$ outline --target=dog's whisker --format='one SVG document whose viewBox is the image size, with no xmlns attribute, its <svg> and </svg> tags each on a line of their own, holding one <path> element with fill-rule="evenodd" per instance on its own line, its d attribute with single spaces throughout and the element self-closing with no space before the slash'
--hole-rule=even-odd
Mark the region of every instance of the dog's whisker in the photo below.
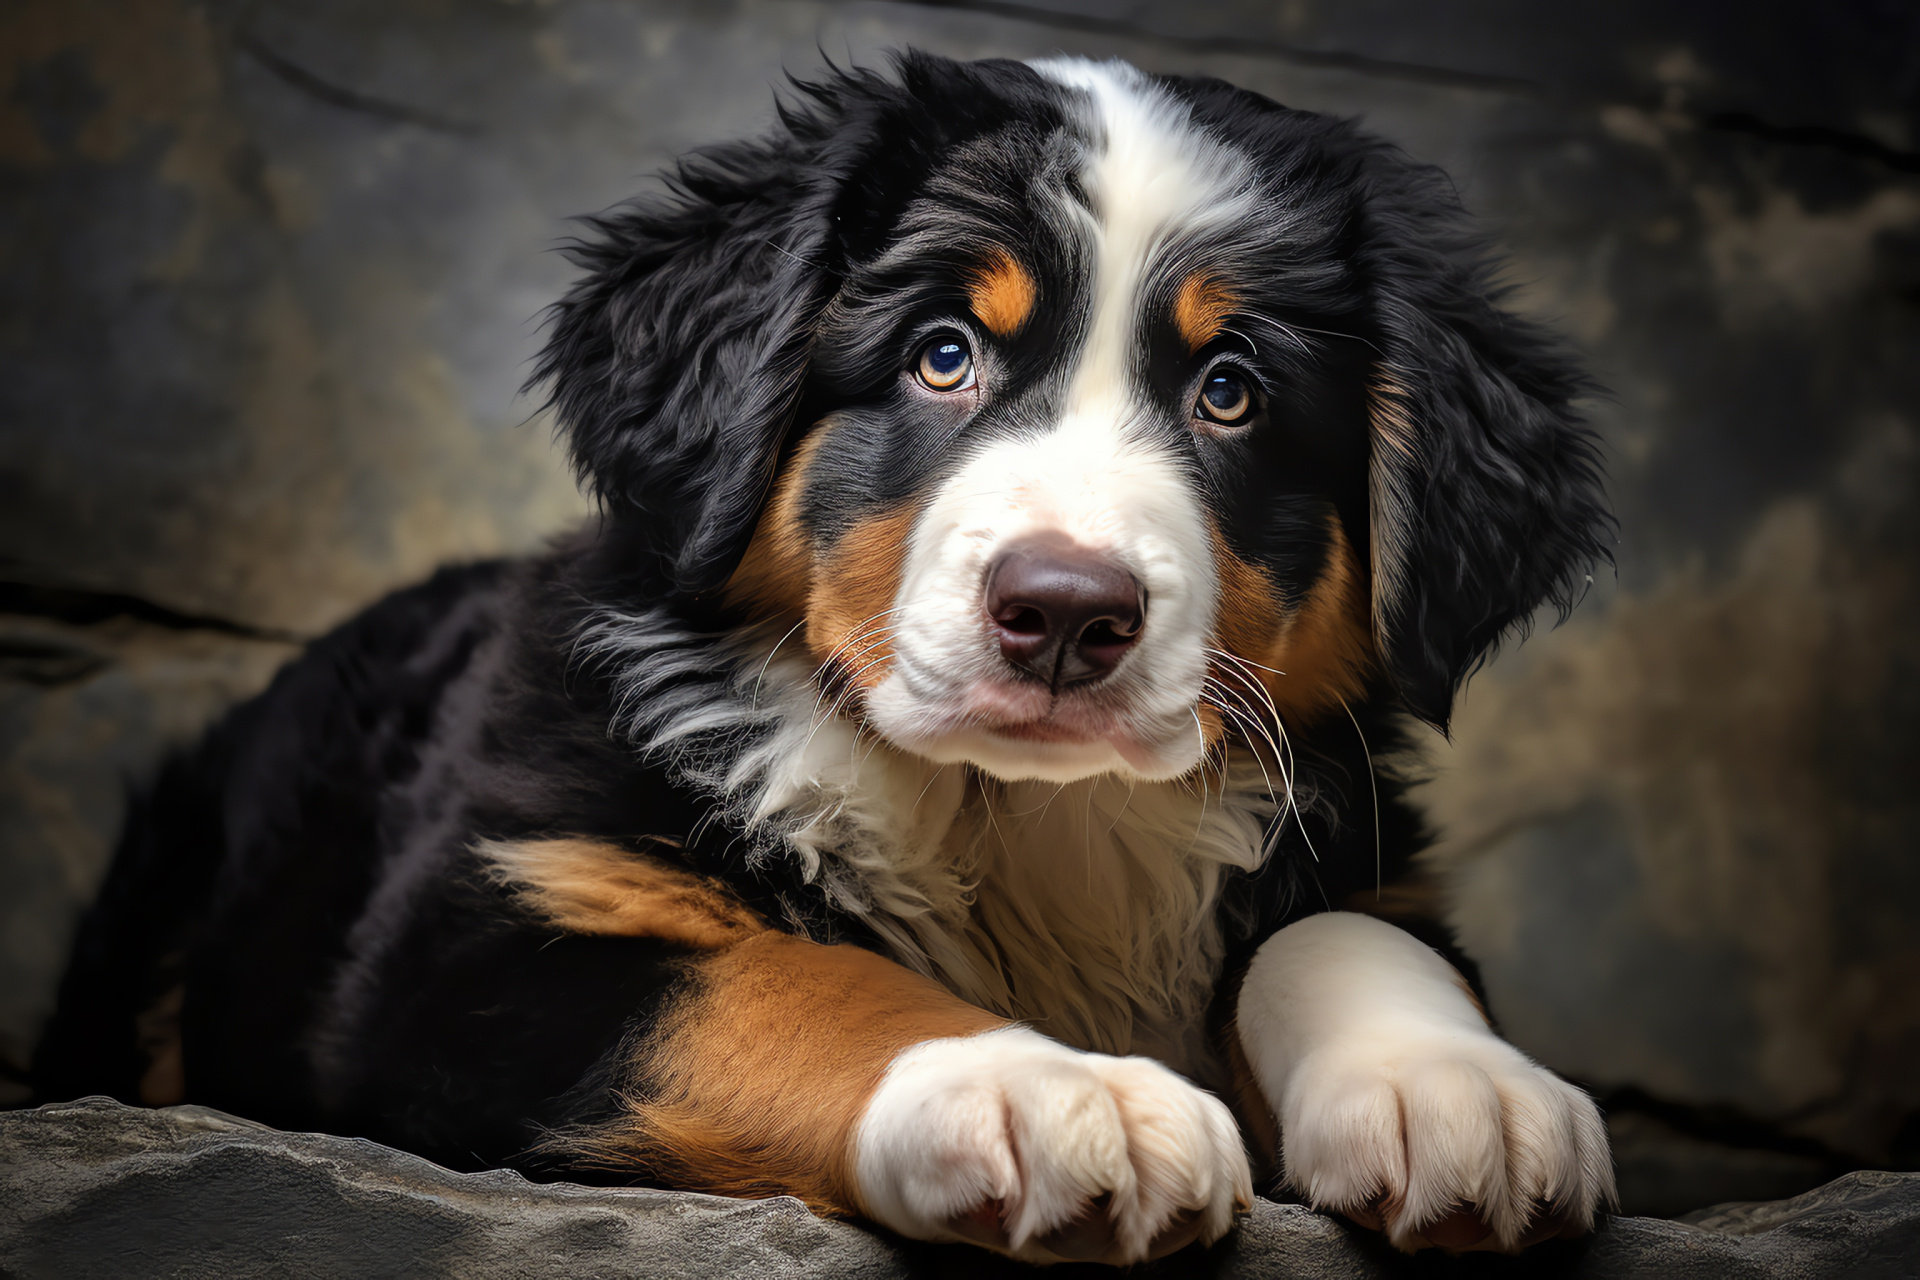
<svg viewBox="0 0 1920 1280">
<path fill-rule="evenodd" d="M 899 611 L 902 606 L 894 606 L 882 610 L 852 625 L 845 630 L 840 641 L 829 650 L 827 661 L 831 661 L 833 654 L 848 645 L 857 642 L 866 635 L 872 634 L 873 625 L 881 619 Z M 881 624 L 883 628 L 892 624 Z"/>
<path fill-rule="evenodd" d="M 897 606 L 878 613 L 856 625 L 833 647 L 815 670 L 813 678 L 818 680 L 846 650 L 877 634 L 891 634 L 891 624 L 883 624 L 875 629 L 872 624 L 880 618 L 897 611 Z"/>
<path fill-rule="evenodd" d="M 830 657 L 815 674 L 816 697 L 814 707 L 817 713 L 834 683 L 847 684 L 857 682 L 857 675 L 847 674 L 847 669 L 861 663 L 866 657 L 889 643 L 893 634 L 891 629 L 883 627 L 869 634 L 856 653 L 845 646 Z M 839 681 L 821 684 L 819 676 L 838 663 L 843 673 Z M 869 662 L 858 670 L 860 675 L 873 666 L 875 662 Z M 886 661 L 886 654 L 875 661 Z"/>
<path fill-rule="evenodd" d="M 1340 702 L 1360 740 L 1367 763 L 1368 776 L 1372 795 L 1376 874 L 1376 902 L 1380 899 L 1383 891 L 1382 878 L 1382 840 L 1380 803 L 1376 769 L 1366 737 L 1351 707 L 1341 697 Z"/>
<path fill-rule="evenodd" d="M 841 690 L 835 697 L 832 705 L 822 710 L 827 691 L 822 690 L 816 698 L 814 706 L 815 721 L 800 750 L 803 755 L 824 725 L 839 717 L 849 702 L 864 692 L 858 681 L 866 673 L 887 660 L 887 655 L 882 655 L 847 673 Z M 876 640 L 861 655 L 881 646 L 882 641 Z"/>
<path fill-rule="evenodd" d="M 756 676 L 753 685 L 756 706 L 767 674 L 775 657 L 782 646 L 807 624 L 807 620 L 804 616 L 793 625 L 769 651 Z"/>
<path fill-rule="evenodd" d="M 1246 711 L 1222 701 L 1210 700 L 1210 704 L 1227 716 L 1241 729 L 1242 737 L 1246 739 L 1249 751 L 1261 773 L 1270 796 L 1277 801 L 1271 776 L 1268 772 L 1265 759 L 1259 749 L 1259 740 L 1264 739 L 1278 761 L 1278 749 L 1264 723 L 1248 715 Z"/>
<path fill-rule="evenodd" d="M 1265 734 L 1265 726 L 1247 718 L 1244 712 L 1218 700 L 1208 699 L 1209 703 L 1225 715 L 1261 734 Z M 1266 768 L 1265 762 L 1257 748 L 1250 745 L 1250 752 L 1260 770 L 1269 795 L 1277 803 L 1278 798 L 1274 790 L 1272 780 Z M 1224 747 L 1222 766 L 1224 772 Z M 1203 691 L 1203 699 L 1207 696 Z"/>
<path fill-rule="evenodd" d="M 1289 812 L 1294 816 L 1308 844 L 1309 851 L 1313 852 L 1310 838 L 1306 837 L 1295 792 L 1293 774 L 1282 746 L 1286 741 L 1285 730 L 1276 708 L 1261 683 L 1230 666 L 1226 670 L 1235 671 L 1245 683 L 1261 693 L 1264 701 L 1271 712 L 1273 730 L 1268 730 L 1268 721 L 1252 714 L 1253 709 L 1238 693 L 1219 681 L 1213 682 L 1222 694 L 1229 694 L 1244 707 L 1245 723 L 1257 726 L 1260 736 L 1272 749 L 1277 767 L 1280 771 L 1287 799 L 1277 816 L 1273 839 L 1277 839 Z M 1266 769 L 1256 746 L 1250 743 L 1257 762 L 1261 763 L 1263 775 Z M 1217 650 L 1212 651 L 1230 659 L 1236 656 Z M 1273 731 L 1280 733 L 1279 743 L 1274 740 Z M 1271 777 L 1267 779 L 1271 792 Z"/>
</svg>

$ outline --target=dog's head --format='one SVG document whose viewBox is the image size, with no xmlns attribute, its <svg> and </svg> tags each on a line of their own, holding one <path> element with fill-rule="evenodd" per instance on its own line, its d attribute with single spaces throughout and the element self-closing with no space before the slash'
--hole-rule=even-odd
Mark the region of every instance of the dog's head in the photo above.
<svg viewBox="0 0 1920 1280">
<path fill-rule="evenodd" d="M 1215 81 L 1154 79 L 1119 63 L 966 64 L 908 54 L 892 80 L 859 71 L 800 86 L 773 139 L 706 151 L 682 163 L 670 195 L 606 215 L 576 255 L 588 274 L 559 305 L 542 366 L 575 453 L 643 590 L 799 628 L 831 696 L 896 745 L 935 760 L 965 760 L 1001 777 L 1075 778 L 1108 771 L 1156 780 L 1186 774 L 1220 735 L 1308 722 L 1382 690 L 1443 729 L 1458 685 L 1493 644 L 1546 600 L 1566 606 L 1607 529 L 1589 439 L 1569 409 L 1579 375 L 1540 332 L 1497 308 L 1487 266 L 1444 177 L 1340 121 L 1292 110 Z"/>
</svg>

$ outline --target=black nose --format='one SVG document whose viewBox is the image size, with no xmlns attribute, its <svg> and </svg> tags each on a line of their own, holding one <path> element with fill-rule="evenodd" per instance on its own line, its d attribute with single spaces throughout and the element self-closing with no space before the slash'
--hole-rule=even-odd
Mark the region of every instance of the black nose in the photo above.
<svg viewBox="0 0 1920 1280">
<path fill-rule="evenodd" d="M 1100 680 L 1110 674 L 1142 631 L 1146 601 L 1139 581 L 1124 568 L 1063 536 L 1028 539 L 1005 548 L 992 562 L 986 577 L 984 606 L 1005 657 L 1017 667 L 1047 682 L 1052 688 Z"/>
</svg>

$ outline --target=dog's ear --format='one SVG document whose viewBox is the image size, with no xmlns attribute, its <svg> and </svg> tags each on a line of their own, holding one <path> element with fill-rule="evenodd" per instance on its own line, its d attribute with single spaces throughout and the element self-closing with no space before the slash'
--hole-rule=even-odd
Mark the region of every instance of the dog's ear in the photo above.
<svg viewBox="0 0 1920 1280">
<path fill-rule="evenodd" d="M 797 84 L 772 138 L 693 152 L 668 176 L 666 192 L 584 220 L 590 232 L 567 250 L 584 275 L 550 312 L 549 339 L 528 386 L 545 385 L 568 440 L 575 469 L 626 546 L 631 584 L 648 592 L 699 595 L 721 584 L 746 548 L 804 385 L 814 322 L 843 279 L 842 239 L 835 231 L 836 206 L 868 155 L 885 99 L 900 91 L 869 72 L 835 72 L 819 83 Z"/>
<path fill-rule="evenodd" d="M 1612 521 L 1602 496 L 1594 440 L 1570 403 L 1587 385 L 1575 362 L 1545 331 L 1503 310 L 1485 244 L 1470 230 L 1448 179 L 1385 148 L 1370 157 L 1373 171 L 1359 220 L 1360 263 L 1372 289 L 1380 351 L 1372 393 L 1371 469 L 1373 625 L 1382 660 L 1408 709 L 1444 733 L 1457 689 L 1510 629 L 1524 630 L 1537 607 L 1551 601 L 1564 619 L 1600 562 L 1611 562 Z"/>
</svg>

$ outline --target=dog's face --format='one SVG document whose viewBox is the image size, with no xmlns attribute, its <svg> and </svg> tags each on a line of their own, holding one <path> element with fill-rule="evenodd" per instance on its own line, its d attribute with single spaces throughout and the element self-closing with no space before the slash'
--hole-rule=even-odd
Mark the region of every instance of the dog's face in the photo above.
<svg viewBox="0 0 1920 1280">
<path fill-rule="evenodd" d="M 1437 724 L 1464 669 L 1595 550 L 1600 516 L 1582 437 L 1564 409 L 1573 380 L 1538 338 L 1489 306 L 1474 256 L 1433 201 L 1432 178 L 1347 128 L 1211 83 L 1157 82 L 1121 64 L 959 65 L 914 57 L 897 85 L 855 76 L 812 88 L 821 112 L 789 121 L 791 137 L 682 177 L 699 202 L 607 220 L 608 241 L 584 254 L 596 273 L 564 303 L 546 365 L 581 459 L 613 513 L 670 565 L 668 587 L 804 636 L 828 698 L 903 749 L 1010 778 L 1179 777 L 1226 733 L 1265 737 L 1386 689 Z"/>
<path fill-rule="evenodd" d="M 1227 723 L 1263 720 L 1270 700 L 1285 714 L 1360 695 L 1371 653 L 1357 544 L 1366 546 L 1366 347 L 1324 211 L 1281 201 L 1249 157 L 1195 125 L 1184 105 L 1124 68 L 1050 63 L 1041 73 L 1060 87 L 1059 119 L 999 130 L 940 155 L 880 252 L 855 266 L 817 325 L 813 362 L 824 412 L 800 440 L 735 583 L 736 594 L 805 615 L 805 637 L 833 689 L 894 744 L 937 761 L 967 761 L 1001 776 L 1066 780 L 1106 771 L 1160 780 L 1189 772 Z"/>
</svg>

